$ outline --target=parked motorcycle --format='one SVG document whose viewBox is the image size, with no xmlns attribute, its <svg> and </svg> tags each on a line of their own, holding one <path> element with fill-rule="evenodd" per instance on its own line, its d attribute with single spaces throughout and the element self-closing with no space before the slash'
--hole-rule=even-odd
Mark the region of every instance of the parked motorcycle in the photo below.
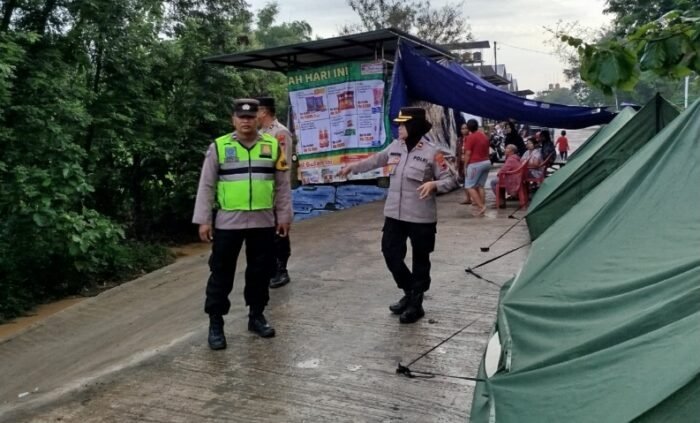
<svg viewBox="0 0 700 423">
<path fill-rule="evenodd" d="M 498 162 L 505 162 L 505 135 L 501 134 L 495 134 L 490 137 L 490 160 L 492 164 Z"/>
</svg>

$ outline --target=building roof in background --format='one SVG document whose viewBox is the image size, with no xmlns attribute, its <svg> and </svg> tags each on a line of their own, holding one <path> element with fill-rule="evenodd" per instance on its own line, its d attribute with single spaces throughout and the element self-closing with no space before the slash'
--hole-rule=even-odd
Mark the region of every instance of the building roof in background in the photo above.
<svg viewBox="0 0 700 423">
<path fill-rule="evenodd" d="M 387 28 L 373 31 L 276 47 L 215 56 L 204 58 L 205 62 L 214 63 L 239 67 L 284 72 L 327 65 L 353 60 L 386 59 L 393 61 L 400 40 L 404 39 L 411 43 L 414 49 L 424 55 L 431 58 L 453 58 L 452 54 L 446 49 L 426 42 L 414 36 L 400 30 L 392 28 Z"/>
<path fill-rule="evenodd" d="M 512 82 L 508 77 L 504 65 L 500 64 L 495 67 L 495 70 L 493 65 L 485 65 L 474 65 L 466 66 L 467 69 L 472 72 L 475 73 L 485 80 L 494 85 L 499 86 L 508 85 Z"/>
</svg>

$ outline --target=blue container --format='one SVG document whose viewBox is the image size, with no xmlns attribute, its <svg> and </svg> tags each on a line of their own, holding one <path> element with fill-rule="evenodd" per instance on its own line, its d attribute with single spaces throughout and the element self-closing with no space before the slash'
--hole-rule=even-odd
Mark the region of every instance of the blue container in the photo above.
<svg viewBox="0 0 700 423">
<path fill-rule="evenodd" d="M 293 202 L 293 210 L 294 214 L 301 213 L 301 214 L 305 214 L 309 213 L 313 210 L 313 206 L 310 204 L 298 202 Z"/>
<path fill-rule="evenodd" d="M 336 188 L 333 186 L 302 186 L 292 191 L 292 198 L 296 208 L 296 203 L 300 204 L 311 205 L 313 209 L 322 209 L 327 208 L 330 203 L 331 207 L 335 202 L 336 198 Z"/>
</svg>

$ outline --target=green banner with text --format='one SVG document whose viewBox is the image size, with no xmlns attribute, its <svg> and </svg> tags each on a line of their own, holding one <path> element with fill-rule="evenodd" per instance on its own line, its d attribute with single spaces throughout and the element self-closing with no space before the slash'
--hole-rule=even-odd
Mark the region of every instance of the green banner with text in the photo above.
<svg viewBox="0 0 700 423">
<path fill-rule="evenodd" d="M 305 184 L 330 183 L 340 181 L 334 176 L 342 166 L 350 162 L 360 160 L 384 148 L 388 142 L 386 132 L 384 66 L 383 62 L 349 62 L 288 73 L 290 103 L 297 137 L 297 152 L 301 182 Z M 355 175 L 352 179 L 370 179 L 385 175 L 384 168 L 361 175 Z"/>
</svg>

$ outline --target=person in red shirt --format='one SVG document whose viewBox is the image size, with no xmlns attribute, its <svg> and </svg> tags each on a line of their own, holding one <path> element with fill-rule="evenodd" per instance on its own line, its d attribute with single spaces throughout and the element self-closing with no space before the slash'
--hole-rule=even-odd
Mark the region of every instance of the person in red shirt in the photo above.
<svg viewBox="0 0 700 423">
<path fill-rule="evenodd" d="M 465 188 L 468 192 L 473 204 L 477 207 L 477 215 L 481 216 L 485 214 L 486 209 L 485 202 L 485 191 L 484 187 L 491 167 L 491 163 L 489 159 L 489 141 L 485 134 L 478 130 L 478 123 L 475 119 L 471 119 L 466 123 L 469 134 L 466 138 L 464 146 L 464 163 L 466 164 L 465 179 Z"/>
<path fill-rule="evenodd" d="M 466 163 L 463 162 L 464 154 L 464 148 L 469 132 L 466 123 L 463 123 L 460 128 L 462 138 L 460 143 L 458 143 L 458 147 L 456 153 L 458 160 L 457 166 L 459 170 L 459 175 L 461 179 L 459 184 L 462 184 L 465 177 Z M 472 202 L 468 191 L 465 187 L 464 191 L 465 197 L 459 204 L 472 204 Z"/>
<path fill-rule="evenodd" d="M 556 144 L 558 150 L 561 158 L 564 161 L 566 161 L 568 157 L 568 153 L 569 147 L 568 140 L 566 136 L 566 132 L 567 131 L 563 130 L 561 132 L 561 136 L 557 139 Z"/>
</svg>

